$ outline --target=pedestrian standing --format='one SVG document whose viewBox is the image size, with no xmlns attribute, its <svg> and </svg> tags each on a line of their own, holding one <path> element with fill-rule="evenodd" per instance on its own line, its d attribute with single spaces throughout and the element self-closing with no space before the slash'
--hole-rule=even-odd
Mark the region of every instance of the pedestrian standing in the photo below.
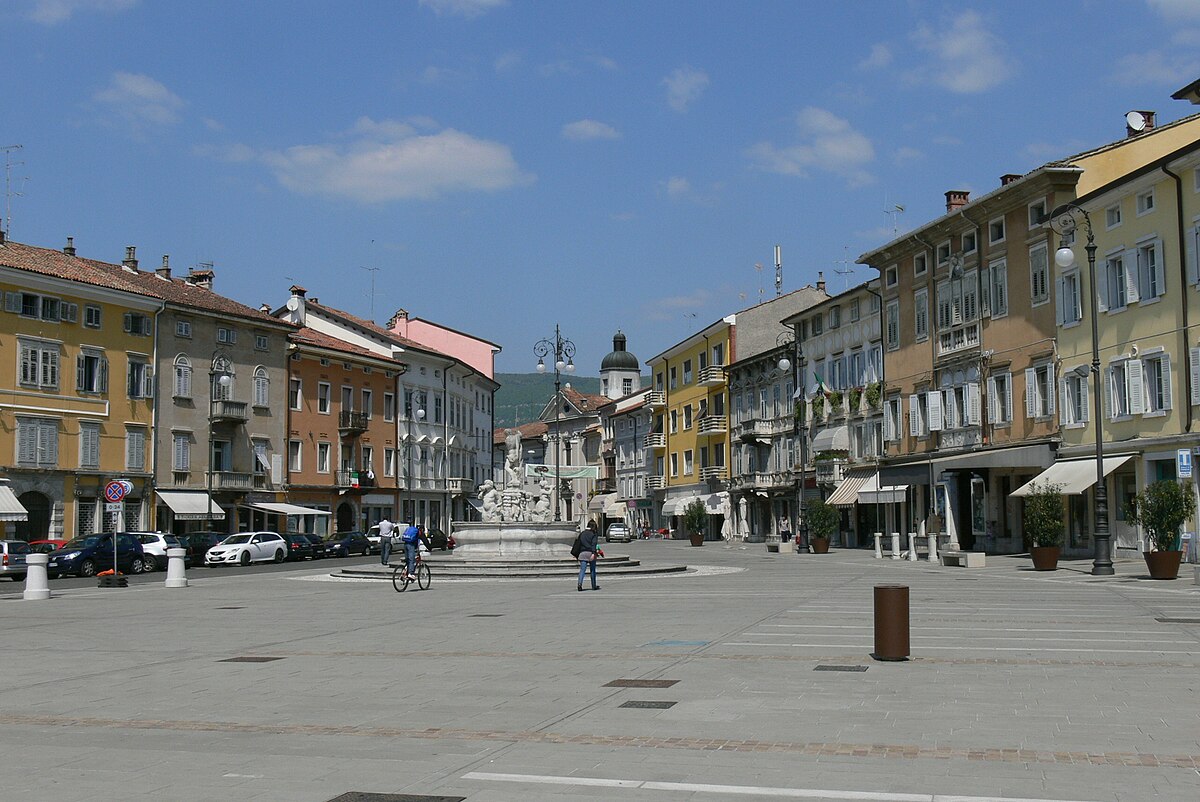
<svg viewBox="0 0 1200 802">
<path fill-rule="evenodd" d="M 388 566 L 392 545 L 393 534 L 395 527 L 393 523 L 385 515 L 378 524 L 379 530 L 381 549 L 381 561 L 383 566 Z"/>
<path fill-rule="evenodd" d="M 582 592 L 584 577 L 590 565 L 591 590 L 599 590 L 596 574 L 596 567 L 598 540 L 599 535 L 595 521 L 590 521 L 580 536 L 581 551 L 579 555 L 580 567 L 577 590 Z"/>
</svg>

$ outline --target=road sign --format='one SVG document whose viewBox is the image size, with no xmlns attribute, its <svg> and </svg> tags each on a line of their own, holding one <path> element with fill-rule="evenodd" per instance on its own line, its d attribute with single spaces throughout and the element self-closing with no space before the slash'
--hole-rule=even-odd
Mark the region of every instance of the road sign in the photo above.
<svg viewBox="0 0 1200 802">
<path fill-rule="evenodd" d="M 1192 454 L 1189 448 L 1177 449 L 1177 474 L 1178 478 L 1191 478 L 1193 473 L 1193 467 Z"/>
<path fill-rule="evenodd" d="M 104 488 L 104 496 L 107 502 L 113 503 L 122 501 L 131 488 L 130 483 L 123 481 L 109 481 Z"/>
<path fill-rule="evenodd" d="M 110 503 L 105 503 L 105 513 L 120 513 L 122 510 L 122 502 L 117 502 L 113 503 L 109 502 Z"/>
</svg>

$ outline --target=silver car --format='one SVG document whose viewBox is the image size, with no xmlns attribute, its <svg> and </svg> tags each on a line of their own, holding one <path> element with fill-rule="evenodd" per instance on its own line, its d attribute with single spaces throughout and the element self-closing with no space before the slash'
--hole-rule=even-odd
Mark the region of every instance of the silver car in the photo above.
<svg viewBox="0 0 1200 802">
<path fill-rule="evenodd" d="M 629 528 L 625 523 L 616 522 L 609 525 L 606 530 L 605 537 L 606 542 L 630 542 L 634 539 Z"/>
<path fill-rule="evenodd" d="M 0 577 L 8 577 L 15 581 L 22 581 L 27 573 L 26 556 L 32 552 L 27 542 L 16 540 L 2 540 L 0 544 Z"/>
</svg>

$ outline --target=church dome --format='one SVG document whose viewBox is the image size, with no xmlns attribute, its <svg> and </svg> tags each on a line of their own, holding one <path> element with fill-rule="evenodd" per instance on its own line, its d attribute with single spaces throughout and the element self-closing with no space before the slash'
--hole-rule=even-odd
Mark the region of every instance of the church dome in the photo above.
<svg viewBox="0 0 1200 802">
<path fill-rule="evenodd" d="M 604 357 L 600 367 L 601 371 L 618 370 L 640 371 L 640 363 L 636 356 L 626 350 L 626 337 L 619 329 L 613 339 L 613 351 Z"/>
</svg>

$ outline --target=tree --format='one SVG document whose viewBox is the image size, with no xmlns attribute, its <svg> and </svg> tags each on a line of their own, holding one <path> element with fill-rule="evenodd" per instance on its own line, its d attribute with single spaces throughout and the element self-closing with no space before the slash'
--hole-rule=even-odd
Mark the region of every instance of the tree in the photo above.
<svg viewBox="0 0 1200 802">
<path fill-rule="evenodd" d="M 841 512 L 835 507 L 822 500 L 815 500 L 807 503 L 805 511 L 805 516 L 808 529 L 811 538 L 831 539 L 838 527 Z"/>
<path fill-rule="evenodd" d="M 1025 496 L 1023 521 L 1025 531 L 1031 542 L 1038 547 L 1058 547 L 1062 545 L 1064 515 L 1061 485 L 1045 483 L 1039 487 L 1036 483 L 1031 486 L 1029 494 Z"/>
<path fill-rule="evenodd" d="M 704 532 L 708 518 L 708 513 L 704 502 L 699 499 L 695 499 L 684 509 L 683 518 L 684 527 L 690 533 L 701 534 Z"/>
<path fill-rule="evenodd" d="M 1196 512 L 1196 502 L 1191 482 L 1180 483 L 1174 480 L 1160 480 L 1148 486 L 1143 493 L 1137 495 L 1127 509 L 1126 517 L 1130 522 L 1142 526 L 1158 551 L 1179 551 L 1179 528 Z"/>
</svg>

